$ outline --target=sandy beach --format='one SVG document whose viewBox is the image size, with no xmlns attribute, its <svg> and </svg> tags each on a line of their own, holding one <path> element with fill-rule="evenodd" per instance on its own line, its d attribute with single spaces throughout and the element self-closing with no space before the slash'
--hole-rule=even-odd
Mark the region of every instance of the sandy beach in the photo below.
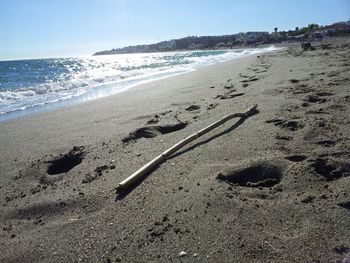
<svg viewBox="0 0 350 263">
<path fill-rule="evenodd" d="M 78 105 L 0 123 L 0 223 L 0 262 L 350 262 L 350 76 L 350 38 L 338 38 L 314 44 L 316 50 L 302 51 L 299 44 L 291 45 L 281 50 L 237 59 L 205 67 L 192 72 L 140 85 L 118 94 Z M 245 111 L 256 103 L 260 112 L 248 118 L 231 120 L 185 147 L 151 172 L 131 191 L 121 195 L 114 190 L 120 182 L 175 143 L 229 114 Z"/>
</svg>

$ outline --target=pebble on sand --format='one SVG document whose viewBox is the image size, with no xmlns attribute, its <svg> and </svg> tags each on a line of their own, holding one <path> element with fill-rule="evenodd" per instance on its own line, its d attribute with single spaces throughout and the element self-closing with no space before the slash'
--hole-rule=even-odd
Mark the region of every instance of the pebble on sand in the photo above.
<svg viewBox="0 0 350 263">
<path fill-rule="evenodd" d="M 178 256 L 181 257 L 187 256 L 189 254 L 187 252 L 183 251 L 181 251 Z"/>
</svg>

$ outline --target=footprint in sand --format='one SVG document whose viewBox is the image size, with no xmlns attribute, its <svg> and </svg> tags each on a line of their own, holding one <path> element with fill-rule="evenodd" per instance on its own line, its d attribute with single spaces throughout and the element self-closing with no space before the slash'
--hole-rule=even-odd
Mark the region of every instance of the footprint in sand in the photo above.
<svg viewBox="0 0 350 263">
<path fill-rule="evenodd" d="M 255 81 L 259 80 L 259 78 L 255 76 L 252 76 L 247 79 L 241 81 L 242 83 L 246 83 Z"/>
<path fill-rule="evenodd" d="M 190 112 L 199 110 L 201 107 L 200 105 L 196 105 L 194 104 L 192 105 L 185 109 L 185 110 Z"/>
<path fill-rule="evenodd" d="M 91 175 L 90 173 L 86 174 L 83 180 L 82 181 L 83 184 L 88 183 L 89 183 L 98 179 L 102 176 L 104 172 L 109 172 L 109 170 L 112 170 L 116 168 L 116 166 L 114 165 L 103 165 L 95 168 L 94 172 L 95 173 Z"/>
<path fill-rule="evenodd" d="M 288 166 L 285 161 L 281 160 L 267 160 L 263 161 L 258 161 L 253 163 L 231 168 L 228 168 L 218 174 L 217 177 L 218 180 L 224 181 L 230 184 L 242 186 L 247 187 L 271 187 L 279 183 L 282 179 L 283 175 L 285 171 Z"/>
<path fill-rule="evenodd" d="M 333 96 L 334 94 L 334 93 L 326 91 L 322 91 L 324 92 L 318 92 L 317 91 L 316 96 L 322 97 L 329 96 Z"/>
<path fill-rule="evenodd" d="M 322 140 L 321 140 L 317 142 L 316 143 L 316 144 L 321 145 L 325 147 L 332 147 L 336 145 L 338 143 L 334 140 L 326 139 Z"/>
<path fill-rule="evenodd" d="M 312 94 L 308 95 L 304 98 L 305 103 L 306 102 L 313 103 L 323 103 L 327 101 L 325 98 L 320 98 L 319 96 Z"/>
<path fill-rule="evenodd" d="M 82 163 L 86 155 L 85 146 L 75 146 L 68 152 L 51 158 L 51 160 L 40 159 L 36 162 L 31 164 L 25 173 L 27 175 L 21 179 L 30 180 L 30 183 L 36 182 L 38 184 L 30 190 L 32 194 L 39 192 L 44 189 L 49 185 L 61 180 L 68 173 L 75 167 Z"/>
<path fill-rule="evenodd" d="M 185 128 L 188 124 L 189 123 L 183 122 L 179 122 L 179 123 L 160 126 L 147 126 L 140 128 L 133 132 L 123 139 L 121 140 L 125 143 L 128 143 L 134 141 L 135 141 L 141 138 L 153 138 L 160 135 L 174 132 Z"/>
<path fill-rule="evenodd" d="M 304 128 L 305 126 L 302 122 L 295 120 L 290 120 L 288 121 L 287 121 L 281 124 L 281 127 L 288 130 L 293 131 L 294 131 Z"/>
<path fill-rule="evenodd" d="M 84 151 L 85 147 L 83 146 L 74 146 L 69 152 L 63 155 L 60 155 L 56 157 L 52 160 L 47 162 L 49 163 L 47 170 L 48 175 L 55 175 L 69 172 L 73 168 L 81 163 L 85 156 L 85 152 Z"/>
<path fill-rule="evenodd" d="M 224 100 L 227 99 L 231 99 L 236 97 L 244 95 L 244 93 L 239 93 L 233 94 L 227 93 L 223 95 L 216 95 L 218 96 L 214 98 L 216 99 L 217 98 Z"/>
<path fill-rule="evenodd" d="M 297 83 L 299 83 L 301 81 L 297 79 L 290 79 L 289 81 L 294 84 Z"/>
<path fill-rule="evenodd" d="M 299 84 L 297 85 L 293 85 L 293 86 L 289 88 L 290 93 L 295 95 L 300 94 L 312 92 L 315 90 L 312 88 L 308 87 L 308 85 L 304 84 Z"/>
<path fill-rule="evenodd" d="M 266 123 L 272 123 L 276 126 L 283 128 L 290 131 L 296 131 L 305 127 L 305 124 L 298 120 L 286 120 L 275 118 L 274 119 L 268 120 L 267 119 Z"/>
<path fill-rule="evenodd" d="M 306 160 L 307 157 L 304 155 L 291 155 L 284 158 L 286 159 L 293 162 L 301 162 L 305 160 Z"/>
<path fill-rule="evenodd" d="M 289 141 L 293 140 L 293 137 L 291 136 L 287 136 L 279 135 L 279 134 L 275 136 L 275 139 L 280 140 Z"/>
<path fill-rule="evenodd" d="M 234 87 L 235 86 L 231 83 L 227 83 L 229 84 L 225 84 L 224 87 L 226 89 L 230 89 L 231 91 Z M 236 90 L 235 89 L 235 91 L 236 91 Z"/>
<path fill-rule="evenodd" d="M 339 161 L 334 160 L 330 158 L 318 158 L 311 163 L 311 167 L 313 168 L 316 173 L 322 176 L 328 181 L 330 181 L 338 179 L 345 176 L 350 176 L 350 164 Z"/>
<path fill-rule="evenodd" d="M 258 74 L 260 73 L 264 73 L 268 71 L 265 69 L 261 69 L 257 67 L 256 68 L 252 68 L 252 72 L 253 71 Z"/>
</svg>

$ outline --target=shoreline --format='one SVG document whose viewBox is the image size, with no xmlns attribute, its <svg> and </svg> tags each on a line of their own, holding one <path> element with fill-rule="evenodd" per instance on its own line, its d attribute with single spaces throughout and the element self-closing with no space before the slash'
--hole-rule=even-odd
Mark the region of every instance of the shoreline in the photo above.
<svg viewBox="0 0 350 263">
<path fill-rule="evenodd" d="M 0 203 L 2 228 L 0 238 L 0 261 L 9 262 L 88 262 L 92 261 L 119 262 L 229 262 L 233 261 L 244 262 L 338 262 L 347 257 L 350 246 L 350 222 L 348 218 L 350 198 L 350 154 L 349 99 L 350 39 L 332 39 L 326 50 L 318 43 L 314 51 L 301 52 L 299 45 L 292 45 L 283 50 L 261 54 L 207 66 L 192 72 L 140 85 L 118 94 L 61 109 L 0 123 L 0 160 L 2 175 L 0 183 Z M 228 114 L 243 111 L 257 103 L 260 113 L 240 121 L 233 120 L 219 127 L 180 150 L 142 180 L 138 186 L 124 196 L 117 196 L 114 189 L 120 182 L 172 145 Z M 180 251 L 185 251 L 188 255 L 179 259 Z"/>
<path fill-rule="evenodd" d="M 83 94 L 66 99 L 59 99 L 49 102 L 43 102 L 34 105 L 28 106 L 24 109 L 17 109 L 9 111 L 0 115 L 0 122 L 11 120 L 18 118 L 24 117 L 43 112 L 48 112 L 66 107 L 77 105 L 112 95 L 118 94 L 136 86 L 145 84 L 149 82 L 176 76 L 182 74 L 188 73 L 197 70 L 201 68 L 219 63 L 223 63 L 237 58 L 226 58 L 225 60 L 213 62 L 207 62 L 203 64 L 197 65 L 194 64 L 192 67 L 185 69 L 177 69 L 173 70 L 167 69 L 166 72 L 160 71 L 149 74 L 138 76 L 135 78 L 129 78 L 112 83 L 105 83 L 88 90 Z M 261 50 L 257 49 L 257 53 L 272 52 L 268 50 L 264 50 L 270 47 L 265 47 Z M 241 54 L 238 58 L 243 58 L 252 55 L 256 55 L 255 53 L 253 54 Z M 177 51 L 172 53 L 178 53 Z M 282 48 L 278 48 L 277 50 Z"/>
</svg>

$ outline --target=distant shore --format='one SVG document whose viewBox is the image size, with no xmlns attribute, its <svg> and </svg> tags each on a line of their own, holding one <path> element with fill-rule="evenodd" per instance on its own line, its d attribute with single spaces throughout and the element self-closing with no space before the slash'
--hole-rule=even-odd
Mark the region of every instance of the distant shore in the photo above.
<svg viewBox="0 0 350 263">
<path fill-rule="evenodd" d="M 2 173 L 0 183 L 0 262 L 271 262 L 340 262 L 350 255 L 350 191 L 350 129 L 349 125 L 350 107 L 349 81 L 350 62 L 350 38 L 335 38 L 322 43 L 314 43 L 315 50 L 302 51 L 300 45 L 291 45 L 282 50 L 240 58 L 204 67 L 195 71 L 143 84 L 118 94 L 76 105 L 0 123 L 0 169 Z M 226 115 L 245 110 L 256 103 L 260 112 L 246 119 L 234 119 L 205 135 L 182 149 L 146 176 L 136 187 L 120 196 L 114 192 L 117 184 L 169 147 Z"/>
<path fill-rule="evenodd" d="M 188 36 L 183 38 L 164 41 L 152 44 L 137 45 L 120 48 L 116 48 L 108 50 L 98 51 L 92 55 L 103 55 L 141 53 L 164 52 L 199 50 L 205 50 L 226 49 L 255 47 L 268 44 L 269 45 L 273 45 L 283 43 L 293 43 L 324 40 L 331 37 L 342 36 L 349 36 L 350 30 L 350 21 L 345 22 L 339 22 L 324 26 L 316 24 L 310 24 L 301 28 L 297 27 L 292 30 L 284 31 L 278 31 L 278 27 L 274 28 L 274 32 L 260 31 L 254 31 L 235 33 L 237 34 L 210 36 Z"/>
<path fill-rule="evenodd" d="M 280 46 L 282 47 L 287 46 L 291 44 L 296 44 L 296 40 L 291 42 L 277 42 L 261 43 L 257 43 L 237 45 L 230 47 L 222 47 L 200 48 L 191 48 L 175 49 L 171 49 L 159 50 L 155 49 L 139 48 L 140 47 L 146 46 L 148 45 L 132 46 L 128 47 L 119 49 L 115 49 L 96 52 L 91 56 L 94 56 L 114 55 L 125 54 L 132 54 L 153 53 L 174 52 L 178 52 L 201 51 L 209 51 L 213 50 L 218 51 L 224 51 L 244 49 L 255 48 L 264 48 L 272 45 L 276 46 Z M 127 48 L 132 48 L 132 50 L 128 51 Z"/>
</svg>

